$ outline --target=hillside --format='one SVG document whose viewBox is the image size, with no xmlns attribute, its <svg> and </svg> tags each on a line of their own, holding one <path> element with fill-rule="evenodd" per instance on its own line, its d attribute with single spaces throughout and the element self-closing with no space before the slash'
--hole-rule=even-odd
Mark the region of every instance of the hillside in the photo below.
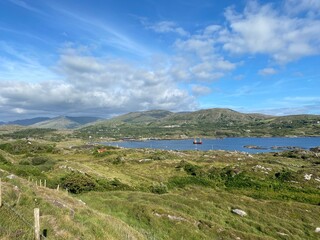
<svg viewBox="0 0 320 240">
<path fill-rule="evenodd" d="M 207 109 L 191 112 L 180 112 L 176 113 L 160 110 L 156 110 L 140 112 L 133 112 L 115 117 L 107 120 L 94 117 L 74 117 L 62 116 L 53 118 L 30 125 L 33 128 L 42 128 L 62 130 L 75 130 L 73 136 L 85 139 L 91 138 L 96 139 L 117 139 L 130 138 L 134 139 L 153 138 L 171 139 L 201 137 L 251 137 L 296 136 L 320 136 L 320 115 L 314 115 L 271 116 L 260 114 L 251 114 L 242 113 L 229 109 L 213 108 L 215 109 Z"/>
<path fill-rule="evenodd" d="M 133 112 L 115 117 L 111 119 L 101 122 L 101 124 L 108 123 L 133 123 L 137 124 L 144 123 L 148 123 L 158 121 L 166 117 L 173 115 L 175 113 L 169 112 L 171 111 L 157 110 L 151 110 L 153 111 Z"/>
<path fill-rule="evenodd" d="M 104 146 L 82 145 L 81 141 L 55 144 L 50 142 L 2 141 L 0 145 L 0 178 L 2 179 L 3 205 L 0 209 L 0 239 L 33 239 L 33 207 L 40 208 L 41 233 L 46 228 L 49 239 L 182 239 L 297 239 L 318 239 L 319 235 L 316 231 L 320 226 L 319 214 L 320 192 L 318 187 L 320 179 L 319 156 L 311 151 L 293 151 L 277 153 L 251 155 L 244 153 L 217 151 L 202 152 L 198 151 L 168 151 L 145 149 L 122 149 Z"/>
<path fill-rule="evenodd" d="M 257 114 L 246 114 L 227 109 L 214 108 L 192 112 L 175 113 L 165 112 L 156 117 L 153 116 L 148 112 L 131 113 L 97 123 L 90 126 L 82 128 L 75 132 L 76 136 L 84 138 L 91 136 L 95 138 L 113 138 L 117 139 L 126 138 L 175 138 L 212 137 L 230 137 L 253 136 L 260 137 L 283 136 L 320 136 L 320 116 L 316 115 L 307 115 L 285 116 L 280 117 Z"/>
<path fill-rule="evenodd" d="M 35 117 L 37 118 L 25 119 L 18 120 L 7 122 L 0 122 L 0 125 L 14 125 L 29 126 L 33 124 L 34 124 L 44 121 L 51 119 L 47 117 Z"/>
<path fill-rule="evenodd" d="M 0 122 L 0 125 L 11 126 L 9 125 L 25 126 L 37 128 L 42 128 L 63 129 L 73 129 L 79 127 L 101 120 L 101 118 L 95 117 L 80 117 L 64 116 L 60 116 L 58 117 L 52 118 L 44 117 L 40 117 L 28 119 L 23 119 L 14 121 L 6 122 Z"/>
<path fill-rule="evenodd" d="M 171 115 L 162 120 L 164 124 L 170 123 L 181 124 L 188 123 L 186 124 L 209 123 L 223 123 L 221 124 L 227 123 L 231 124 L 238 123 L 247 123 L 253 121 L 268 118 L 264 115 L 252 114 L 246 114 L 235 111 L 230 109 L 225 109 L 215 108 L 213 109 L 208 109 L 196 111 L 195 112 L 179 113 Z"/>
<path fill-rule="evenodd" d="M 31 127 L 38 128 L 42 128 L 61 129 L 74 129 L 93 122 L 97 121 L 99 118 L 93 117 L 77 117 L 59 116 L 61 117 L 52 118 L 48 120 L 39 122 L 35 124 L 31 125 Z"/>
</svg>

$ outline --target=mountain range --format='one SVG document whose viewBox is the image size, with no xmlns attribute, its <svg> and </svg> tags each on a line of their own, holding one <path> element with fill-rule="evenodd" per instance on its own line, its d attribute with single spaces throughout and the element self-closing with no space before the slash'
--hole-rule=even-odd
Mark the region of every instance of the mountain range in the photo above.
<svg viewBox="0 0 320 240">
<path fill-rule="evenodd" d="M 0 125 L 16 125 L 33 127 L 38 128 L 43 128 L 64 129 L 74 129 L 90 123 L 95 122 L 101 119 L 102 118 L 94 117 L 79 117 L 63 116 L 60 116 L 52 118 L 46 117 L 39 117 L 28 119 L 24 119 L 8 122 L 0 122 Z"/>
<path fill-rule="evenodd" d="M 140 112 L 134 112 L 98 122 L 82 128 L 76 131 L 80 136 L 85 137 L 92 136 L 102 138 L 106 137 L 121 138 L 180 138 L 197 136 L 208 137 L 230 137 L 253 136 L 309 136 L 320 135 L 320 115 L 307 115 L 275 116 L 251 113 L 250 114 L 242 113 L 230 109 L 216 108 L 190 112 L 180 112 L 176 113 L 160 110 Z"/>
<path fill-rule="evenodd" d="M 242 113 L 229 109 L 217 108 L 188 112 L 173 112 L 162 110 L 155 110 L 139 112 L 133 112 L 108 119 L 104 119 L 95 117 L 79 117 L 61 116 L 54 118 L 38 118 L 19 120 L 13 122 L 5 123 L 32 127 L 37 128 L 67 129 L 76 129 L 75 134 L 84 138 L 91 136 L 102 138 L 150 138 L 154 137 L 159 138 L 176 138 L 198 136 L 208 137 L 253 136 L 320 136 L 320 115 L 304 115 L 274 116 L 252 113 Z"/>
</svg>

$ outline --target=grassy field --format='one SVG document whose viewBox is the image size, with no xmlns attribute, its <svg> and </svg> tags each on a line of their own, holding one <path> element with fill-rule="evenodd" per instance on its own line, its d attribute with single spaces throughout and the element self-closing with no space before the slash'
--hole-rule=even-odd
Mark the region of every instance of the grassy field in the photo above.
<svg viewBox="0 0 320 240">
<path fill-rule="evenodd" d="M 246 153 L 219 151 L 167 151 L 147 149 L 124 149 L 86 144 L 80 140 L 75 140 L 55 143 L 46 141 L 4 140 L 0 141 L 0 178 L 2 179 L 3 205 L 0 209 L 0 239 L 32 239 L 33 207 L 39 207 L 41 214 L 41 231 L 46 230 L 48 234 L 48 239 L 319 239 L 320 233 L 315 232 L 320 225 L 320 154 L 308 151 L 292 151 L 251 155 Z M 241 216 L 233 213 L 235 209 L 244 211 L 247 215 Z"/>
</svg>

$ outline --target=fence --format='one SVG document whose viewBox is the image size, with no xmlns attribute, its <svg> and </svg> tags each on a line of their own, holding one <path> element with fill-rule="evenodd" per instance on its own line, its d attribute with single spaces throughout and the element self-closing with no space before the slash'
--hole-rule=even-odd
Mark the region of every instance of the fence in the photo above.
<svg viewBox="0 0 320 240">
<path fill-rule="evenodd" d="M 16 203 L 12 204 L 4 200 L 5 192 L 0 177 L 0 239 L 16 239 L 33 240 L 48 239 L 46 235 L 46 230 L 44 233 L 40 233 L 40 212 L 39 208 L 33 208 L 33 215 L 31 211 L 24 211 L 23 215 L 16 207 Z M 8 195 L 6 195 L 6 199 L 9 199 L 11 197 Z M 17 202 L 19 201 L 20 196 L 19 194 Z"/>
</svg>

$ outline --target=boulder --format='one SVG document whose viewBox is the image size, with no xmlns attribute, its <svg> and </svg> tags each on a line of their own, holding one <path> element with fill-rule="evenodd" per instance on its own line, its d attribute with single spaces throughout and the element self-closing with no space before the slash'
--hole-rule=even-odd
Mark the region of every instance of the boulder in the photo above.
<svg viewBox="0 0 320 240">
<path fill-rule="evenodd" d="M 247 216 L 247 213 L 245 211 L 238 209 L 232 209 L 232 213 L 242 216 L 242 217 Z"/>
</svg>

